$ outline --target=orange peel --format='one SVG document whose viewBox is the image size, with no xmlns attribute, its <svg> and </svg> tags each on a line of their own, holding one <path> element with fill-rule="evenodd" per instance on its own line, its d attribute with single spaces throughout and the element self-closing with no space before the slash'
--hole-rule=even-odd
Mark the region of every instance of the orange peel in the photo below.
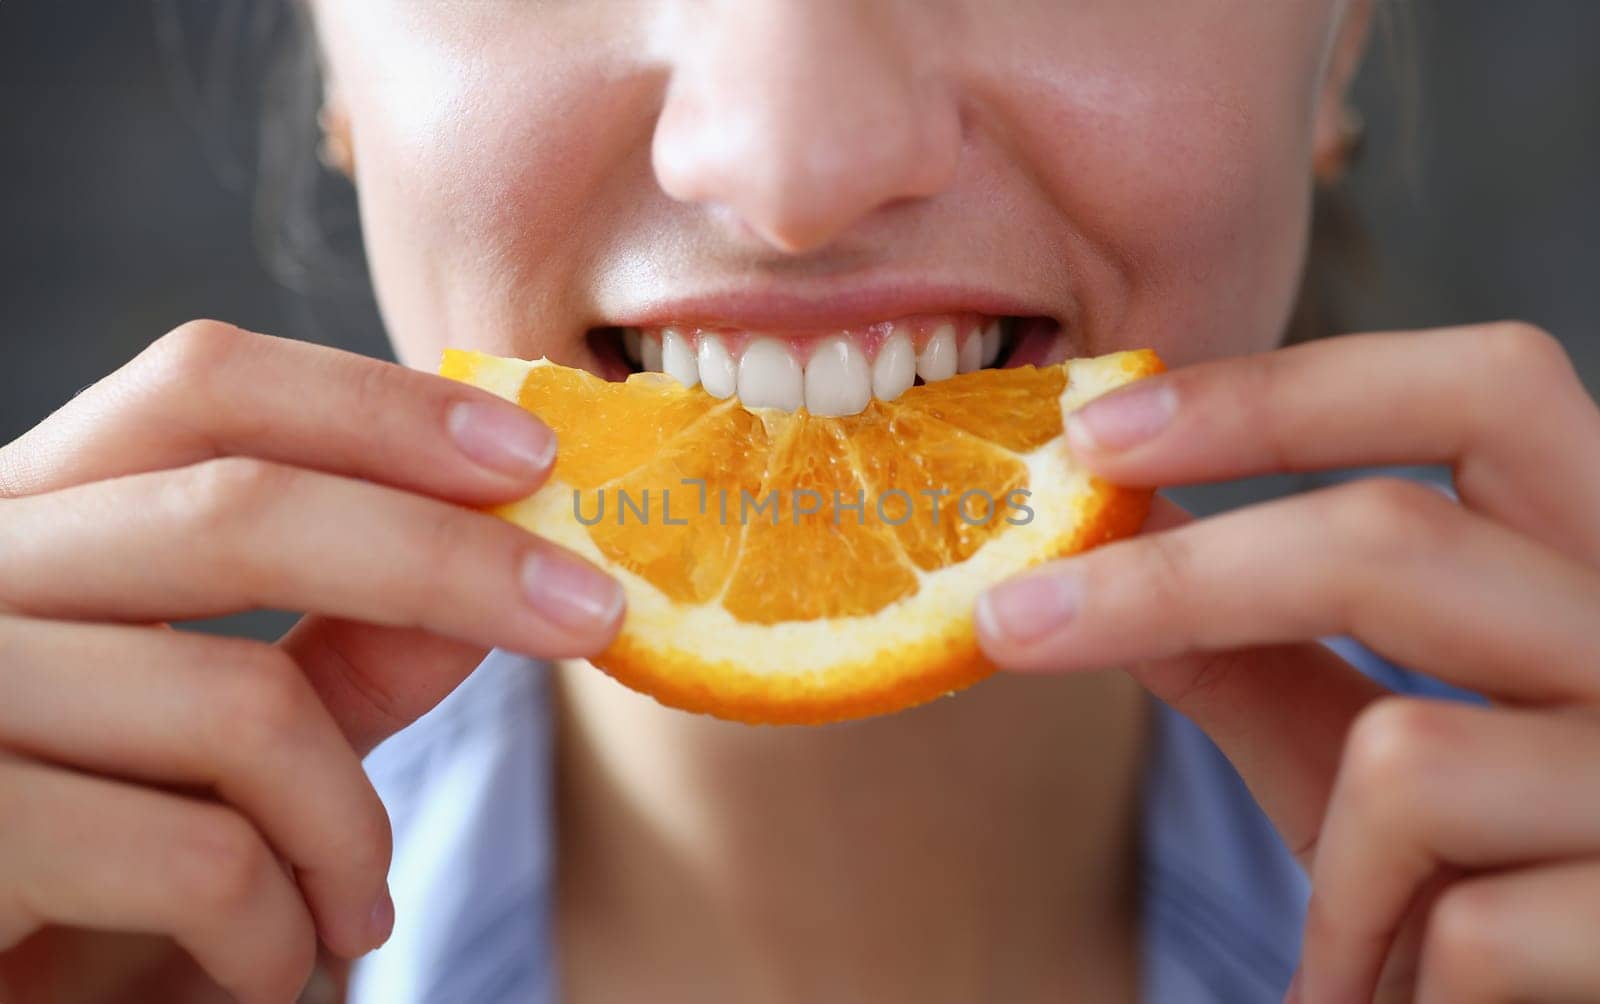
<svg viewBox="0 0 1600 1004">
<path fill-rule="evenodd" d="M 744 722 L 814 724 L 893 712 L 964 688 L 995 671 L 976 643 L 972 606 L 983 589 L 1035 565 L 1135 533 L 1148 511 L 1153 491 L 1117 486 L 1089 474 L 1073 457 L 1063 435 L 1063 415 L 1092 398 L 1164 368 L 1153 350 L 1132 350 L 1041 367 L 983 370 L 912 388 L 892 402 L 873 401 L 861 415 L 834 418 L 746 407 L 650 372 L 617 383 L 555 364 L 450 349 L 440 371 L 532 410 L 556 432 L 561 449 L 549 482 L 532 496 L 489 510 L 583 556 L 616 577 L 628 595 L 628 614 L 618 636 L 592 664 L 667 706 Z"/>
</svg>

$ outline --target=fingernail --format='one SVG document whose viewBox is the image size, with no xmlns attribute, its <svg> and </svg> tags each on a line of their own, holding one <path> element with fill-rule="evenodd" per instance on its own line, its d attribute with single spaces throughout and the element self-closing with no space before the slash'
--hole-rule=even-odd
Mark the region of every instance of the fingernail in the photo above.
<svg viewBox="0 0 1600 1004">
<path fill-rule="evenodd" d="M 393 931 L 395 920 L 395 909 L 391 894 L 386 886 L 384 891 L 371 911 L 368 927 L 369 943 L 375 948 L 387 942 Z"/>
<path fill-rule="evenodd" d="M 1169 425 L 1176 411 L 1176 395 L 1169 382 L 1152 378 L 1097 398 L 1066 416 L 1066 429 L 1073 445 L 1089 450 L 1108 451 L 1127 449 L 1153 437 Z"/>
<path fill-rule="evenodd" d="M 1028 644 L 1067 624 L 1079 609 L 1082 589 L 1080 578 L 1074 571 L 1064 569 L 1047 573 L 1037 573 L 1005 583 L 982 594 L 978 600 L 976 618 L 979 630 L 991 640 L 1012 644 Z"/>
<path fill-rule="evenodd" d="M 621 585 L 605 574 L 576 560 L 553 554 L 536 551 L 527 558 L 523 566 L 522 583 L 528 601 L 543 616 L 575 631 L 586 633 L 603 630 L 613 625 L 622 612 L 625 600 Z"/>
<path fill-rule="evenodd" d="M 473 461 L 498 473 L 523 478 L 538 476 L 548 470 L 555 458 L 556 444 L 554 433 L 535 417 L 509 404 L 502 405 L 485 402 L 461 402 L 451 408 L 447 420 L 449 431 L 458 448 Z"/>
</svg>

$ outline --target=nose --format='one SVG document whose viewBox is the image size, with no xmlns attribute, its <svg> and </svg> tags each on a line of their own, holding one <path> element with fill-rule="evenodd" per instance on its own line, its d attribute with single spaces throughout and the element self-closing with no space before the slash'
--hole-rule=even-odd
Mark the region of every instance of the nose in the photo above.
<svg viewBox="0 0 1600 1004">
<path fill-rule="evenodd" d="M 955 175 L 963 141 L 959 104 L 939 66 L 938 46 L 910 12 L 922 4 L 856 0 L 728 0 L 718 3 L 680 5 L 695 11 L 665 33 L 671 40 L 671 76 L 653 139 L 653 165 L 660 186 L 674 199 L 723 207 L 770 246 L 797 254 L 826 246 L 880 206 L 935 195 L 949 186 Z"/>
</svg>

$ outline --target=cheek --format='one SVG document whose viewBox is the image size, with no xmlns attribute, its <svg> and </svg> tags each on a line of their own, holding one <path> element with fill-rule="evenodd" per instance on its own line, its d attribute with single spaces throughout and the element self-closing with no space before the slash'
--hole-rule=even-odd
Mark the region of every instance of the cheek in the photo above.
<svg viewBox="0 0 1600 1004">
<path fill-rule="evenodd" d="M 372 45 L 372 26 L 362 25 L 362 42 L 372 54 L 340 61 L 340 89 L 353 121 L 363 228 L 375 289 L 397 352 L 408 365 L 431 368 L 445 346 L 471 347 L 504 354 L 560 356 L 572 339 L 545 318 L 571 318 L 583 305 L 574 303 L 575 276 L 592 254 L 609 189 L 623 182 L 617 165 L 648 161 L 627 154 L 638 133 L 629 128 L 630 93 L 610 83 L 607 62 L 546 37 L 510 29 L 506 38 L 455 36 L 436 30 L 397 30 L 380 46 Z"/>
<path fill-rule="evenodd" d="M 966 84 L 994 138 L 991 178 L 1027 176 L 1037 202 L 1003 196 L 1003 209 L 1055 222 L 1057 243 L 1038 250 L 1067 267 L 1090 351 L 1132 344 L 1155 345 L 1171 363 L 1265 347 L 1278 337 L 1292 300 L 1303 254 L 1309 193 L 1310 112 L 1326 22 L 1315 3 L 1259 6 L 1256 0 L 1214 0 L 1165 8 L 1168 27 L 1154 36 L 1137 0 L 1047 8 L 1061 23 L 1017 36 L 1004 19 L 978 19 L 965 47 L 971 52 L 1004 52 L 991 78 L 975 71 Z M 639 201 L 657 192 L 649 167 L 649 138 L 664 79 L 637 66 L 638 44 L 603 0 L 557 7 L 486 0 L 464 7 L 376 0 L 328 4 L 326 36 L 353 125 L 365 234 L 380 305 L 402 361 L 430 368 L 446 344 L 560 358 L 593 308 L 582 298 L 591 270 L 616 252 L 609 242 L 663 214 Z"/>
<path fill-rule="evenodd" d="M 1099 333 L 1109 341 L 1124 341 L 1132 331 L 1157 344 L 1171 364 L 1269 347 L 1280 335 L 1298 286 L 1308 226 L 1310 179 L 1298 123 L 1261 115 L 1259 110 L 1166 96 L 1140 108 L 1123 105 L 1115 117 L 1091 125 L 1098 139 L 1091 150 L 1060 150 L 1062 191 L 1074 207 L 1069 216 L 1101 254 L 1096 258 L 1117 280 L 1109 285 L 1118 300 L 1091 314 L 1119 328 Z"/>
<path fill-rule="evenodd" d="M 1298 287 L 1309 220 L 1311 111 L 1318 69 L 1319 35 L 1311 26 L 1273 24 L 1259 29 L 1268 38 L 1212 39 L 1200 31 L 1171 33 L 1187 44 L 1110 45 L 1065 62 L 1058 52 L 1034 64 L 1011 105 L 1010 119 L 1036 172 L 1034 182 L 1068 229 L 1064 258 L 1079 273 L 1070 277 L 1087 327 L 1082 333 L 1088 352 L 1132 345 L 1155 346 L 1171 365 L 1270 347 L 1280 337 Z"/>
</svg>

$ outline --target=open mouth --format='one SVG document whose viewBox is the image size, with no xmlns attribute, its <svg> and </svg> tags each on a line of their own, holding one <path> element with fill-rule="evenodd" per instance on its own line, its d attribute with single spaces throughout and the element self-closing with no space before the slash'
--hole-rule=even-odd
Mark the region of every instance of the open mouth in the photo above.
<svg viewBox="0 0 1600 1004">
<path fill-rule="evenodd" d="M 1065 357 L 1059 322 L 1047 317 L 1003 317 L 972 313 L 918 314 L 840 331 L 774 333 L 687 324 L 594 329 L 587 338 L 606 379 L 620 380 L 635 372 L 662 372 L 690 387 L 698 385 L 717 398 L 737 397 L 746 406 L 796 410 L 803 406 L 813 415 L 838 416 L 858 414 L 874 399 L 892 401 L 910 387 L 981 369 L 1053 363 Z"/>
</svg>

